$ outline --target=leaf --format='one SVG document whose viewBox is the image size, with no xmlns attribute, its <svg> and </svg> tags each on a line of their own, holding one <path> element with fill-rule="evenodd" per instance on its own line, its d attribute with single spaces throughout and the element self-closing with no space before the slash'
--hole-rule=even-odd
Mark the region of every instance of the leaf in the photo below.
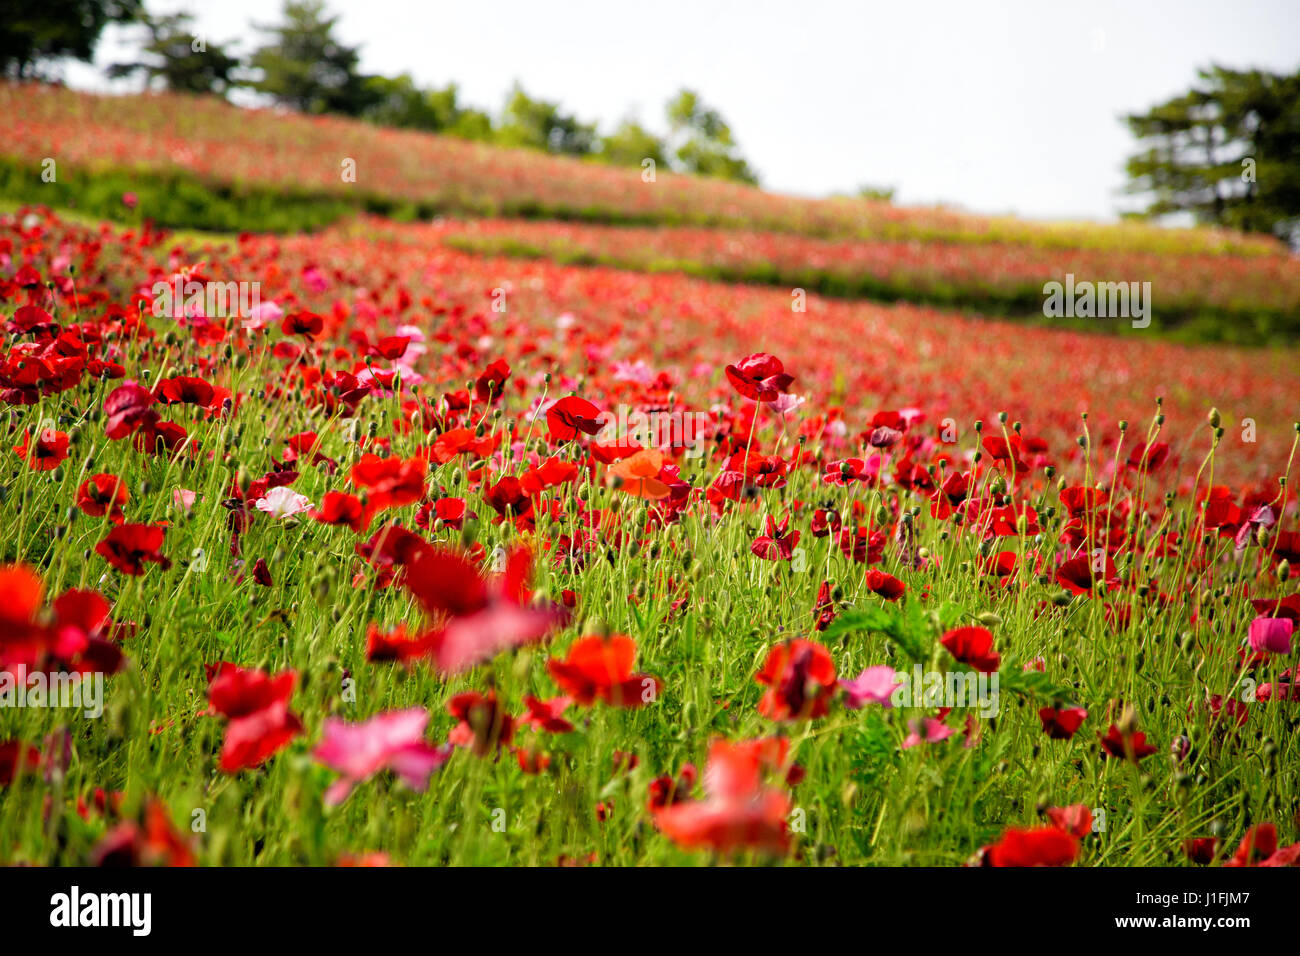
<svg viewBox="0 0 1300 956">
<path fill-rule="evenodd" d="M 868 607 L 854 609 L 840 614 L 822 633 L 827 640 L 860 631 L 876 631 L 885 633 L 913 661 L 923 663 L 929 660 L 933 643 L 929 636 L 929 627 L 918 610 L 909 609 L 906 617 L 894 608 L 886 607 Z"/>
</svg>

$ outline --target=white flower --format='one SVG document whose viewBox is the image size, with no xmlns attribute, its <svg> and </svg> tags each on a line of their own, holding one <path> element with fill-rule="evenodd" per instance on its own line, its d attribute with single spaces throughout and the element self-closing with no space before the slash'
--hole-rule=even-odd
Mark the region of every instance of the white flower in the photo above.
<svg viewBox="0 0 1300 956">
<path fill-rule="evenodd" d="M 255 502 L 256 507 L 277 519 L 299 514 L 314 508 L 314 504 L 305 496 L 297 493 L 287 486 L 279 486 L 269 490 L 266 495 Z"/>
</svg>

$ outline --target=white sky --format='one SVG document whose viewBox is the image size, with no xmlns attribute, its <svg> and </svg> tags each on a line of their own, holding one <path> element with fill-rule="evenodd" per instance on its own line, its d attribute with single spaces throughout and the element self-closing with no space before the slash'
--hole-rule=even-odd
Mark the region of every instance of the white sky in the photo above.
<svg viewBox="0 0 1300 956">
<path fill-rule="evenodd" d="M 1029 217 L 1110 219 L 1134 202 L 1121 194 L 1123 162 L 1134 142 L 1118 118 L 1182 91 L 1193 81 L 1195 67 L 1210 63 L 1288 71 L 1300 69 L 1300 0 L 1132 0 L 1125 2 L 926 0 L 835 2 L 828 0 L 527 0 L 326 0 L 330 11 L 340 14 L 338 33 L 348 44 L 361 44 L 364 72 L 411 73 L 424 84 L 460 83 L 463 101 L 496 114 L 515 78 L 531 95 L 551 100 L 606 131 L 631 111 L 651 128 L 663 131 L 663 104 L 682 85 L 694 88 L 727 119 L 766 189 L 808 195 L 853 190 L 862 183 L 898 187 L 897 202 L 910 205 L 949 202 L 983 213 L 1012 212 Z M 278 21 L 279 5 L 267 0 L 146 0 L 153 13 L 185 9 L 195 14 L 199 32 L 246 54 L 263 40 L 248 24 Z M 75 87 L 110 88 L 92 67 L 74 63 L 65 76 Z M 108 32 L 99 52 L 99 63 L 130 58 L 121 33 Z"/>
</svg>

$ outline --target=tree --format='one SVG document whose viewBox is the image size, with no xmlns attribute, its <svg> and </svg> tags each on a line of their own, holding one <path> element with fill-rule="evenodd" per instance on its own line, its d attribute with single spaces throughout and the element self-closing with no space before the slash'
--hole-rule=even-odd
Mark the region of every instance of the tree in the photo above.
<svg viewBox="0 0 1300 956">
<path fill-rule="evenodd" d="M 555 153 L 578 156 L 590 154 L 595 149 L 597 138 L 595 125 L 581 123 L 574 116 L 562 113 L 557 103 L 530 98 L 517 81 L 507 99 L 501 122 L 495 137 L 502 145 L 546 150 Z"/>
<path fill-rule="evenodd" d="M 674 156 L 681 171 L 734 180 L 757 185 L 759 180 L 744 158 L 740 156 L 729 126 L 717 111 L 705 106 L 694 91 L 683 89 L 667 105 L 667 115 L 671 131 L 670 139 L 675 145 Z"/>
<path fill-rule="evenodd" d="M 646 158 L 653 160 L 657 167 L 669 168 L 666 146 L 662 139 L 646 129 L 633 119 L 627 118 L 610 134 L 601 138 L 599 156 L 603 161 L 618 165 L 640 166 Z"/>
<path fill-rule="evenodd" d="M 1198 71 L 1200 82 L 1189 91 L 1151 108 L 1148 112 L 1123 117 L 1132 132 L 1147 147 L 1127 160 L 1128 193 L 1152 194 L 1153 200 L 1139 216 L 1156 217 L 1178 212 L 1190 213 L 1197 222 L 1273 234 L 1295 245 L 1300 238 L 1300 73 L 1285 75 L 1256 70 L 1239 71 L 1214 66 Z"/>
<path fill-rule="evenodd" d="M 7 0 L 0 19 L 0 75 L 16 78 L 40 78 L 51 61 L 69 57 L 90 63 L 102 30 L 108 25 L 134 22 L 143 14 L 142 0 Z"/>
<path fill-rule="evenodd" d="M 896 191 L 896 187 L 884 187 L 871 184 L 862 184 L 858 187 L 856 195 L 859 198 L 889 203 L 893 201 Z"/>
<path fill-rule="evenodd" d="M 459 105 L 459 87 L 453 83 L 442 89 L 421 89 L 409 74 L 404 73 L 397 77 L 372 76 L 366 78 L 366 85 L 375 101 L 362 112 L 363 118 L 380 125 L 434 132 L 440 132 L 472 139 L 487 139 L 492 133 L 491 120 L 485 113 Z"/>
<path fill-rule="evenodd" d="M 145 72 L 147 86 L 159 85 L 168 90 L 199 94 L 213 93 L 224 97 L 229 89 L 241 83 L 232 77 L 240 68 L 240 60 L 227 52 L 223 46 L 195 35 L 189 28 L 193 18 L 190 14 L 181 13 L 159 17 L 144 15 L 143 21 L 150 37 L 141 50 L 149 60 L 111 65 L 106 72 L 114 78 Z"/>
<path fill-rule="evenodd" d="M 325 17 L 322 0 L 287 0 L 283 12 L 284 22 L 277 26 L 256 28 L 273 36 L 274 40 L 255 51 L 249 65 L 261 71 L 261 79 L 252 84 L 254 88 L 271 96 L 279 103 L 305 113 L 340 113 L 356 117 L 376 102 L 376 94 L 357 69 L 359 58 L 358 48 L 344 45 L 333 36 L 338 17 Z"/>
</svg>

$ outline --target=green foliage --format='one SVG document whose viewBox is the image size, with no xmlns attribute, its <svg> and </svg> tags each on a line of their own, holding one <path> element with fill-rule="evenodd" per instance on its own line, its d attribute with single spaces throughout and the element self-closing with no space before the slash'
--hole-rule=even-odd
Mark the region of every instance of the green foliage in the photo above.
<svg viewBox="0 0 1300 956">
<path fill-rule="evenodd" d="M 892 202 L 894 198 L 896 191 L 895 187 L 884 187 L 868 184 L 862 184 L 858 189 L 856 194 L 858 198 L 868 199 L 885 202 Z"/>
<path fill-rule="evenodd" d="M 657 167 L 669 168 L 669 161 L 665 144 L 662 139 L 633 119 L 629 118 L 623 120 L 609 135 L 601 136 L 599 158 L 614 165 L 639 166 L 647 159 L 652 159 Z"/>
<path fill-rule="evenodd" d="M 362 111 L 362 118 L 383 126 L 450 134 L 470 139 L 488 139 L 492 132 L 491 119 L 486 114 L 460 104 L 458 86 L 453 83 L 442 89 L 426 89 L 418 87 L 408 72 L 395 77 L 371 76 L 365 79 L 368 95 L 375 100 Z"/>
<path fill-rule="evenodd" d="M 225 47 L 193 33 L 190 27 L 193 17 L 182 13 L 158 17 L 145 14 L 144 23 L 150 37 L 141 48 L 147 60 L 111 65 L 106 73 L 113 79 L 144 72 L 147 85 L 177 92 L 197 94 L 214 94 L 224 98 L 230 87 L 241 85 L 235 77 L 240 68 L 240 60 L 229 53 Z"/>
<path fill-rule="evenodd" d="M 6 0 L 0 22 L 0 76 L 28 78 L 39 76 L 50 61 L 69 57 L 88 62 L 92 59 L 97 42 L 104 27 L 111 23 L 129 23 L 143 14 L 142 0 Z"/>
<path fill-rule="evenodd" d="M 682 171 L 758 185 L 758 179 L 744 158 L 740 156 L 730 127 L 717 111 L 704 105 L 696 92 L 683 88 L 667 106 L 667 116 L 671 131 L 670 138 L 674 143 L 674 156 L 678 166 Z"/>
<path fill-rule="evenodd" d="M 1197 221 L 1257 232 L 1269 232 L 1295 245 L 1300 241 L 1300 72 L 1288 75 L 1255 70 L 1240 71 L 1215 66 L 1198 71 L 1201 84 L 1144 112 L 1123 118 L 1134 135 L 1148 146 L 1127 161 L 1130 191 L 1154 196 L 1143 215 L 1156 216 L 1180 212 L 1191 213 Z"/>
<path fill-rule="evenodd" d="M 500 124 L 494 140 L 503 146 L 532 148 L 564 155 L 583 156 L 592 153 L 596 147 L 597 137 L 595 124 L 586 124 L 563 112 L 557 103 L 531 98 L 517 82 L 507 98 Z"/>
<path fill-rule="evenodd" d="M 274 40 L 253 52 L 249 65 L 261 72 L 261 78 L 252 84 L 254 88 L 273 97 L 277 103 L 305 113 L 339 113 L 352 116 L 360 115 L 375 102 L 375 92 L 358 71 L 359 55 L 357 48 L 343 45 L 333 34 L 338 17 L 326 17 L 322 0 L 286 0 L 281 25 L 257 28 L 269 34 Z"/>
</svg>

